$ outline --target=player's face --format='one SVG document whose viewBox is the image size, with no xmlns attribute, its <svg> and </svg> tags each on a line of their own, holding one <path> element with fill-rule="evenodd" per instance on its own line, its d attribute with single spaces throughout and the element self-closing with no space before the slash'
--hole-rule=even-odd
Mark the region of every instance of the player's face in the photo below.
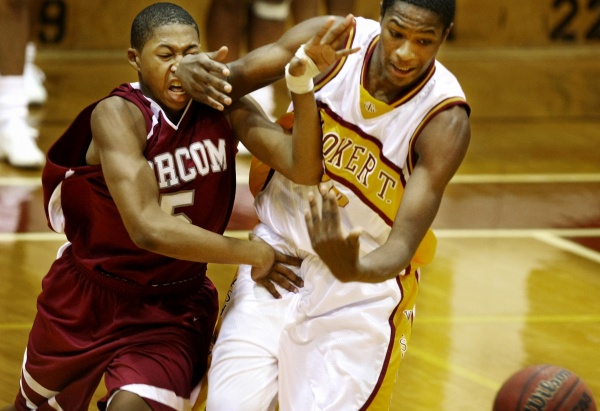
<svg viewBox="0 0 600 411">
<path fill-rule="evenodd" d="M 377 73 L 384 81 L 387 87 L 401 91 L 409 87 L 423 75 L 434 61 L 438 51 L 449 31 L 444 31 L 441 18 L 435 12 L 401 1 L 397 1 L 386 12 L 381 21 L 381 33 L 380 42 L 373 58 L 377 59 L 376 67 L 381 73 Z"/>
<path fill-rule="evenodd" d="M 151 38 L 147 41 L 138 57 L 138 67 L 141 89 L 146 95 L 154 100 L 169 114 L 177 113 L 184 109 L 191 97 L 181 88 L 181 83 L 174 74 L 178 64 L 185 55 L 199 53 L 200 49 L 198 34 L 193 26 L 181 24 L 171 24 L 156 28 Z"/>
</svg>

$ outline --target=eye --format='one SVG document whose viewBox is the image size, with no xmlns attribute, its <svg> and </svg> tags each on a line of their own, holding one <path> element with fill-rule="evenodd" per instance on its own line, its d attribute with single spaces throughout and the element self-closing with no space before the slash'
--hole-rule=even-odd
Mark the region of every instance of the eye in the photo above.
<svg viewBox="0 0 600 411">
<path fill-rule="evenodd" d="M 185 51 L 184 55 L 195 55 L 200 53 L 200 49 L 196 47 L 192 48 L 191 48 Z"/>
<path fill-rule="evenodd" d="M 396 38 L 401 38 L 403 37 L 402 33 L 399 32 L 394 30 L 389 30 L 391 37 Z"/>
</svg>

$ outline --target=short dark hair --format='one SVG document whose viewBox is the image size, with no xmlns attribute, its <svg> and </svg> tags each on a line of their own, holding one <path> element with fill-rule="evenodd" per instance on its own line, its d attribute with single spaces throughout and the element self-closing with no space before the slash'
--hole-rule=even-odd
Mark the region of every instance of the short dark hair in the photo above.
<svg viewBox="0 0 600 411">
<path fill-rule="evenodd" d="M 179 6 L 168 2 L 162 2 L 150 5 L 141 11 L 135 18 L 132 24 L 130 41 L 131 47 L 140 50 L 144 47 L 145 43 L 151 38 L 156 28 L 166 25 L 175 24 L 181 24 L 193 26 L 199 35 L 198 25 L 194 19 L 186 10 Z"/>
<path fill-rule="evenodd" d="M 381 7 L 381 17 L 383 18 L 388 9 L 397 2 L 405 2 L 434 12 L 440 16 L 445 30 L 449 28 L 454 21 L 456 4 L 455 0 L 383 0 Z"/>
</svg>

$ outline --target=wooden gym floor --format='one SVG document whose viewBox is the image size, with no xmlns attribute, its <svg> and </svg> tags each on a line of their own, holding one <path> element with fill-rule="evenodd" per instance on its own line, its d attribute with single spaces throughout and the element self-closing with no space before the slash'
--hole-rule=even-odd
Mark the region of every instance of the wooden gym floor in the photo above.
<svg viewBox="0 0 600 411">
<path fill-rule="evenodd" d="M 478 108 L 473 106 L 471 147 L 462 167 L 449 186 L 434 227 L 440 241 L 436 260 L 423 271 L 416 321 L 409 351 L 399 374 L 392 409 L 412 411 L 489 411 L 496 391 L 512 373 L 530 364 L 555 363 L 578 373 L 600 401 L 600 217 L 600 123 L 599 117 L 538 117 L 514 119 L 478 117 Z M 65 239 L 47 229 L 41 200 L 40 171 L 20 171 L 0 162 L 0 407 L 12 401 L 16 393 L 23 354 L 42 278 Z M 46 72 L 49 101 L 45 106 L 32 110 L 31 121 L 41 127 L 40 147 L 46 150 L 85 105 L 103 96 L 121 82 L 137 80 L 121 52 L 83 54 L 60 52 L 42 54 L 38 63 Z M 255 220 L 245 182 L 248 159 L 241 158 L 237 207 L 227 234 L 245 237 Z M 234 266 L 210 266 L 210 275 L 223 297 L 234 271 Z M 468 79 L 473 73 L 455 73 Z"/>
</svg>

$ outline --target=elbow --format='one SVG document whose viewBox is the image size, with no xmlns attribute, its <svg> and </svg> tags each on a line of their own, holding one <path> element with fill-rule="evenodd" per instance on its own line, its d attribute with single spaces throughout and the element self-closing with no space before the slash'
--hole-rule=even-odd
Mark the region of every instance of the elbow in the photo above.
<svg viewBox="0 0 600 411">
<path fill-rule="evenodd" d="M 159 248 L 160 242 L 160 236 L 154 231 L 145 226 L 136 226 L 128 230 L 131 240 L 139 248 L 148 251 L 153 252 L 157 252 Z"/>
</svg>

